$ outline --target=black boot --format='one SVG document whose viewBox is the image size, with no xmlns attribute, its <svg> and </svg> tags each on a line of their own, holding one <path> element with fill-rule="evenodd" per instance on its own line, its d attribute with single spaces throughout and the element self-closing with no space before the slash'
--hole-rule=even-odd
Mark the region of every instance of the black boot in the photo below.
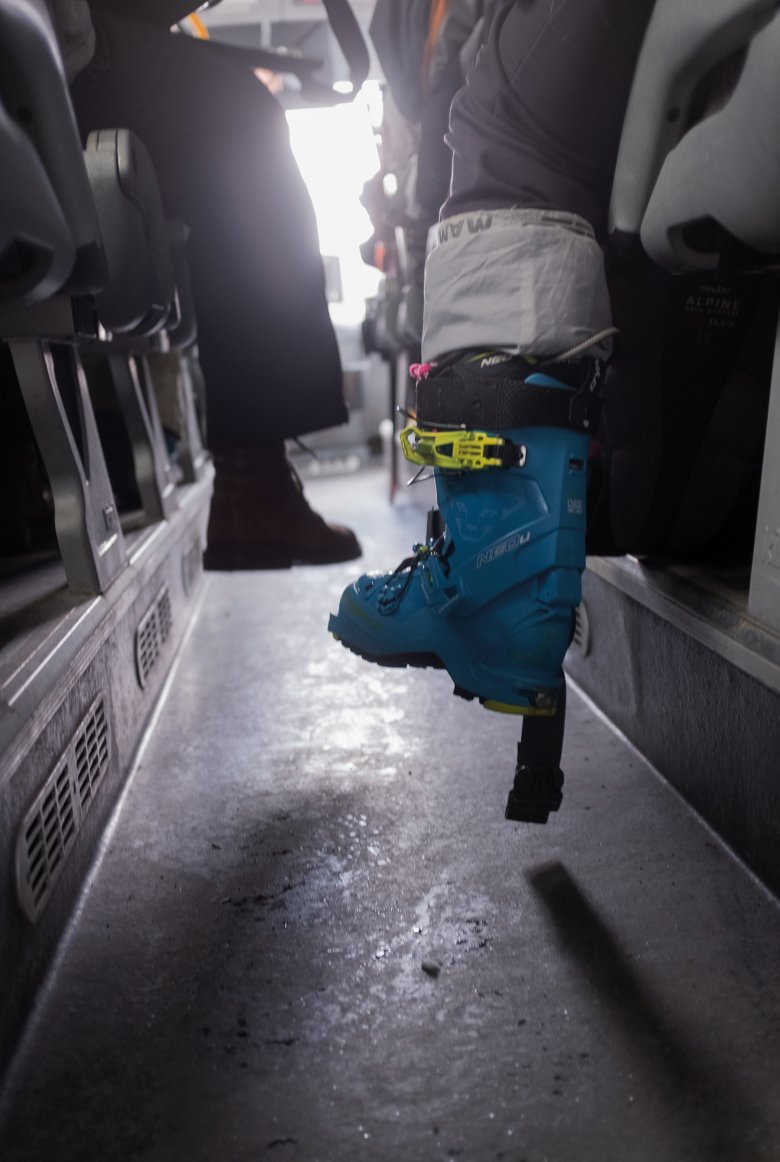
<svg viewBox="0 0 780 1162">
<path fill-rule="evenodd" d="M 204 565 L 208 570 L 239 570 L 289 567 L 295 564 L 326 564 L 350 560 L 360 556 L 362 550 L 353 532 L 344 526 L 329 523 L 311 509 L 304 495 L 302 483 L 286 457 L 283 443 L 260 449 L 217 454 L 214 458 L 216 473 Z"/>
</svg>

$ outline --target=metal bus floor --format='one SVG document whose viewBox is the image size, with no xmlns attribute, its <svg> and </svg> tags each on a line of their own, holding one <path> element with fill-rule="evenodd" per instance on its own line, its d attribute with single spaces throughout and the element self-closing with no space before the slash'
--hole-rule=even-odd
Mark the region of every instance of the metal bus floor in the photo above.
<svg viewBox="0 0 780 1162">
<path fill-rule="evenodd" d="M 381 472 L 307 484 L 314 507 L 357 528 L 365 559 L 352 565 L 208 576 L 203 602 L 4 1089 L 0 1133 L 2 1162 L 252 1162 L 256 1160 L 528 1162 L 776 1162 L 780 1157 L 780 909 L 771 897 L 668 786 L 575 690 L 570 698 L 564 758 L 564 803 L 546 827 L 506 823 L 503 815 L 520 723 L 456 699 L 443 672 L 372 668 L 335 643 L 325 629 L 343 585 L 361 569 L 395 565 L 422 531 L 419 508 L 387 505 Z"/>
</svg>

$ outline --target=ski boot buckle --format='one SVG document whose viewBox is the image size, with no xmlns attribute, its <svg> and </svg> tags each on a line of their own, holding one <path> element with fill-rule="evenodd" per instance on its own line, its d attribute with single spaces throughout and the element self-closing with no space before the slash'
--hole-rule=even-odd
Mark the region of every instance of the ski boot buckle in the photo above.
<svg viewBox="0 0 780 1162">
<path fill-rule="evenodd" d="M 508 439 L 480 430 L 438 431 L 409 426 L 401 430 L 400 439 L 403 452 L 407 460 L 428 467 L 453 470 L 481 470 L 489 468 L 524 467 L 527 457 L 527 448 Z"/>
</svg>

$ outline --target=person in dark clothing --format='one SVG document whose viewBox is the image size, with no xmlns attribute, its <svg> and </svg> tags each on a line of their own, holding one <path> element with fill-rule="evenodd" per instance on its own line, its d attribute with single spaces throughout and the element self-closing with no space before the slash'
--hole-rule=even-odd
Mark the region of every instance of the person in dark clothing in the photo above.
<svg viewBox="0 0 780 1162">
<path fill-rule="evenodd" d="M 208 42 L 170 32 L 166 24 L 187 14 L 187 4 L 96 0 L 91 6 L 96 35 L 95 54 L 71 85 L 74 107 L 83 133 L 104 127 L 128 127 L 144 142 L 156 170 L 167 217 L 182 219 L 190 229 L 187 253 L 198 325 L 198 349 L 206 383 L 207 442 L 214 455 L 216 471 L 206 562 L 211 568 L 246 568 L 346 560 L 360 555 L 360 546 L 351 530 L 327 523 L 311 510 L 285 454 L 284 440 L 346 422 L 341 365 L 328 309 L 313 208 L 291 152 L 283 109 L 254 74 Z"/>
</svg>

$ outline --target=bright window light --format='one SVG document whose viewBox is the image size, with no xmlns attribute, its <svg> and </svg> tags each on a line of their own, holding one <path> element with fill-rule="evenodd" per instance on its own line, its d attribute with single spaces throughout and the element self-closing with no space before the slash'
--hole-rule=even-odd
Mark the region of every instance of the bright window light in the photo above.
<svg viewBox="0 0 780 1162">
<path fill-rule="evenodd" d="M 376 97 L 367 84 L 352 102 L 332 107 L 289 110 L 286 115 L 290 133 L 292 150 L 314 205 L 322 254 L 336 256 L 340 260 L 344 302 L 332 305 L 334 315 L 363 313 L 365 298 L 375 294 L 380 276 L 375 269 L 363 264 L 358 247 L 371 236 L 373 229 L 369 216 L 359 201 L 365 182 L 379 170 L 379 158 L 369 110 Z"/>
</svg>

